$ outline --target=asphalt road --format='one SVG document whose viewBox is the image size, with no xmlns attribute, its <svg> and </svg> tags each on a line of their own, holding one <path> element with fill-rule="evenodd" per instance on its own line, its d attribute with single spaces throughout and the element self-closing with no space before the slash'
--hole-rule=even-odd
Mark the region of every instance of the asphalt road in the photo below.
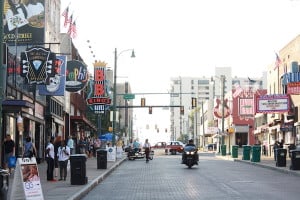
<svg viewBox="0 0 300 200">
<path fill-rule="evenodd" d="M 238 162 L 217 159 L 211 154 L 201 154 L 199 165 L 189 169 L 184 165 L 180 164 L 181 155 L 156 156 L 153 160 L 148 163 L 143 160 L 126 161 L 114 171 L 102 182 L 86 195 L 83 199 L 86 200 L 106 199 L 115 200 L 131 199 L 132 200 L 155 200 L 166 199 L 183 200 L 207 199 L 211 200 L 218 199 L 244 199 L 262 200 L 264 199 L 281 200 L 283 199 L 296 200 L 300 199 L 299 187 L 300 183 L 300 177 L 282 173 L 271 169 L 263 168 Z"/>
</svg>

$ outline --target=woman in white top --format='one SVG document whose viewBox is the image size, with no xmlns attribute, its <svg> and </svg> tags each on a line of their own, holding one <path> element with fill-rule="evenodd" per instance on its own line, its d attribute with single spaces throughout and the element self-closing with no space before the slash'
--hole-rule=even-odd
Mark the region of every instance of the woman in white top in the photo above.
<svg viewBox="0 0 300 200">
<path fill-rule="evenodd" d="M 60 171 L 60 177 L 59 181 L 64 180 L 65 182 L 67 175 L 67 168 L 68 162 L 70 155 L 70 149 L 66 144 L 64 140 L 61 141 L 61 145 L 58 149 L 58 153 L 57 153 L 59 165 Z"/>
</svg>

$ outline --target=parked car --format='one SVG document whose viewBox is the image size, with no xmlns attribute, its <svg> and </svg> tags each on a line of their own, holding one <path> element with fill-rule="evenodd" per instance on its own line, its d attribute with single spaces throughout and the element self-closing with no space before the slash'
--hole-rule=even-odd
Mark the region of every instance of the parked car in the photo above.
<svg viewBox="0 0 300 200">
<path fill-rule="evenodd" d="M 165 143 L 167 142 L 158 142 L 153 146 L 150 147 L 153 149 L 158 149 L 165 148 L 167 144 Z"/>
<path fill-rule="evenodd" d="M 182 142 L 178 141 L 172 141 L 168 143 L 165 149 L 165 154 L 167 154 L 172 153 L 170 154 L 175 155 L 177 153 L 182 153 L 185 145 Z"/>
</svg>

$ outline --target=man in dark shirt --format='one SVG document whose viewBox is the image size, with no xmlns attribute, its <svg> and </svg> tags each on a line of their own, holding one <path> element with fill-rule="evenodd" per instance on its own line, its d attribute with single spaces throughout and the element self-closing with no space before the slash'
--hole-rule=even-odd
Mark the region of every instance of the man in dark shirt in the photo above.
<svg viewBox="0 0 300 200">
<path fill-rule="evenodd" d="M 10 135 L 8 134 L 4 140 L 4 150 L 5 154 L 4 159 L 5 169 L 8 168 L 9 157 L 12 156 L 14 156 L 15 148 L 15 144 L 13 140 L 12 140 Z M 11 168 L 9 168 L 10 173 L 11 172 Z"/>
</svg>

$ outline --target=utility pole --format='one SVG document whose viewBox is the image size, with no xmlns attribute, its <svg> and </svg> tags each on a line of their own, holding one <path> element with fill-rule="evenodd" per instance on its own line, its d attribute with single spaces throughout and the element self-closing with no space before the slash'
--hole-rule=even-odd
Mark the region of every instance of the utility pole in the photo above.
<svg viewBox="0 0 300 200">
<path fill-rule="evenodd" d="M 222 145 L 224 145 L 224 134 L 223 136 L 224 132 L 224 108 L 225 110 L 224 105 L 225 89 L 225 76 L 223 75 L 221 75 L 221 94 L 222 110 Z"/>
</svg>

